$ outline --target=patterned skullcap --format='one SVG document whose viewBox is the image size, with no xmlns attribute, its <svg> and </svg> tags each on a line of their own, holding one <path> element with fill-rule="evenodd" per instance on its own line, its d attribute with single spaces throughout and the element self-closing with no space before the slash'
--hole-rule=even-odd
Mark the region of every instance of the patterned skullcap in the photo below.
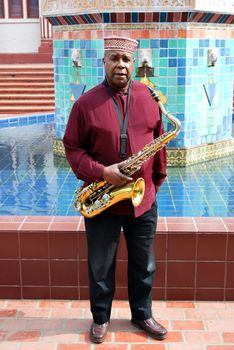
<svg viewBox="0 0 234 350">
<path fill-rule="evenodd" d="M 111 50 L 115 50 L 127 52 L 131 54 L 134 54 L 134 52 L 136 49 L 138 45 L 138 42 L 135 40 L 129 38 L 116 36 L 114 37 L 105 37 L 104 40 L 104 51 Z"/>
</svg>

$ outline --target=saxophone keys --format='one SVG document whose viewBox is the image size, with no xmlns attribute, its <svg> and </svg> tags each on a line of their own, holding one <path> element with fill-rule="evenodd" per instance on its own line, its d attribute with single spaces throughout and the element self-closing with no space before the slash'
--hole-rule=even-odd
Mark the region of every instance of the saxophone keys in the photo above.
<svg viewBox="0 0 234 350">
<path fill-rule="evenodd" d="M 81 210 L 81 203 L 78 201 L 74 203 L 75 208 L 79 211 Z"/>
<path fill-rule="evenodd" d="M 106 195 L 105 193 L 102 197 L 102 200 L 105 205 L 109 203 L 110 199 L 110 195 L 106 193 Z"/>
<path fill-rule="evenodd" d="M 93 210 L 93 208 L 89 207 L 86 209 L 86 213 L 88 214 L 92 214 Z"/>
<path fill-rule="evenodd" d="M 101 208 L 102 204 L 100 200 L 96 200 L 93 205 L 94 210 L 95 209 L 97 209 Z"/>
<path fill-rule="evenodd" d="M 101 207 L 105 206 L 109 203 L 110 199 L 110 195 L 106 193 L 106 194 L 103 195 L 100 200 L 98 199 L 93 203 L 93 207 L 96 209 L 100 209 Z"/>
<path fill-rule="evenodd" d="M 76 189 L 75 193 L 78 194 L 82 192 L 83 188 L 80 188 L 80 187 Z"/>
</svg>

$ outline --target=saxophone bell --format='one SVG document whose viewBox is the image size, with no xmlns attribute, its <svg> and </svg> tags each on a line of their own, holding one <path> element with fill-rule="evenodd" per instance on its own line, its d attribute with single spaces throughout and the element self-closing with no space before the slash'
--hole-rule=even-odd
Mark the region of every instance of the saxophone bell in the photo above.
<svg viewBox="0 0 234 350">
<path fill-rule="evenodd" d="M 133 181 L 132 194 L 131 198 L 133 206 L 135 207 L 139 206 L 142 201 L 143 197 L 144 197 L 145 189 L 145 182 L 143 178 L 138 178 L 134 183 Z"/>
<path fill-rule="evenodd" d="M 108 208 L 116 203 L 127 199 L 131 200 L 134 207 L 139 206 L 144 196 L 145 190 L 145 182 L 143 178 L 139 178 L 134 182 L 132 181 L 118 187 L 115 187 L 111 192 L 107 193 L 105 191 L 96 197 L 94 201 L 91 201 L 89 197 L 85 200 L 81 200 L 81 197 L 85 197 L 81 190 L 80 195 L 78 191 L 76 200 L 74 204 L 75 209 L 80 211 L 80 213 L 86 217 L 91 218 L 102 212 Z"/>
</svg>

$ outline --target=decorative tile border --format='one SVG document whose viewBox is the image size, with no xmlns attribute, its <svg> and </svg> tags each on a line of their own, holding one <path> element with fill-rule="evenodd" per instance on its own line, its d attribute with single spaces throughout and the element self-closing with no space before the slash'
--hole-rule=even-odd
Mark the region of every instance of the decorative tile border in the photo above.
<svg viewBox="0 0 234 350">
<path fill-rule="evenodd" d="M 203 145 L 189 149 L 167 148 L 168 166 L 174 166 L 181 167 L 199 163 L 224 157 L 234 154 L 234 139 L 230 139 L 232 140 L 223 141 L 210 145 Z M 61 157 L 65 157 L 65 153 L 63 144 L 61 140 L 55 139 L 53 144 L 53 148 L 54 154 Z"/>
<path fill-rule="evenodd" d="M 53 150 L 54 154 L 58 156 L 65 157 L 65 151 L 62 140 L 58 139 L 54 139 L 53 144 Z"/>
<path fill-rule="evenodd" d="M 53 40 L 93 40 L 102 39 L 106 35 L 123 35 L 123 30 L 128 31 L 133 39 L 156 39 L 154 38 L 167 39 L 173 38 L 182 39 L 214 39 L 218 40 L 227 39 L 233 39 L 234 35 L 233 26 L 230 24 L 226 24 L 225 26 L 214 23 L 132 23 L 131 26 L 127 23 L 110 23 L 106 24 L 100 23 L 94 24 L 82 24 L 54 26 L 53 29 Z"/>
<path fill-rule="evenodd" d="M 6 118 L 4 118 L 0 119 L 0 129 L 3 128 L 16 127 L 20 126 L 24 126 L 28 125 L 46 123 L 50 123 L 54 122 L 55 118 L 55 117 L 54 113 L 50 113 L 46 114 L 44 113 L 42 114 L 32 115 L 24 116 L 26 115 L 21 116 L 17 116 Z"/>
<path fill-rule="evenodd" d="M 168 155 L 168 166 L 186 166 L 217 159 L 228 156 L 234 154 L 234 139 L 230 139 L 232 140 L 223 141 L 212 144 L 198 146 L 190 149 L 173 149 L 167 148 Z"/>
<path fill-rule="evenodd" d="M 189 39 L 230 40 L 234 40 L 234 32 L 231 25 L 221 26 L 215 23 L 170 23 L 134 23 L 130 24 L 122 23 L 111 23 L 107 24 L 85 24 L 69 26 L 57 26 L 53 27 L 53 35 L 54 41 L 59 40 L 68 40 L 72 41 L 77 40 L 95 40 L 102 39 L 106 36 L 117 35 L 130 35 L 130 37 L 137 40 L 148 39 L 171 39 L 184 40 Z M 122 34 L 124 30 L 126 34 Z"/>
<path fill-rule="evenodd" d="M 183 22 L 194 23 L 209 23 L 230 24 L 234 24 L 234 15 L 221 13 L 203 12 L 191 11 L 193 12 L 124 12 L 120 13 L 112 12 L 96 13 L 98 14 L 89 13 L 77 15 L 59 16 L 52 16 L 46 17 L 53 26 L 70 25 L 83 24 L 106 23 L 173 23 Z"/>
</svg>

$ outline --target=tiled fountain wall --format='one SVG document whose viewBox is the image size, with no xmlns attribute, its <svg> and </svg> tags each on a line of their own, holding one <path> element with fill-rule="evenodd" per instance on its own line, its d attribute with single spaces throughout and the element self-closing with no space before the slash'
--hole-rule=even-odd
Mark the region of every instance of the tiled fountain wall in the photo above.
<svg viewBox="0 0 234 350">
<path fill-rule="evenodd" d="M 63 15 L 59 14 L 59 5 L 53 7 L 53 1 L 47 1 L 47 16 L 54 27 L 54 56 L 56 104 L 57 138 L 55 145 L 56 154 L 63 153 L 61 142 L 71 107 L 78 95 L 78 90 L 85 84 L 85 92 L 103 80 L 104 72 L 102 60 L 103 54 L 103 36 L 115 35 L 128 36 L 138 40 L 140 49 L 149 50 L 152 55 L 152 66 L 154 70 L 154 76 L 148 77 L 147 83 L 152 85 L 160 93 L 162 100 L 167 99 L 165 107 L 182 122 L 182 129 L 177 138 L 171 141 L 168 148 L 169 158 L 169 165 L 186 165 L 227 155 L 234 152 L 234 146 L 232 134 L 233 85 L 234 77 L 234 26 L 233 5 L 229 2 L 224 3 L 222 8 L 223 13 L 219 12 L 216 2 L 206 3 L 206 11 L 198 10 L 200 1 L 172 1 L 169 9 L 165 7 L 166 1 L 157 1 L 158 6 L 153 6 L 150 1 L 146 12 L 141 5 L 134 8 L 134 2 L 123 1 L 117 6 L 108 1 L 102 2 L 93 10 L 90 2 L 82 12 L 83 1 L 79 1 L 80 10 L 69 9 L 69 2 L 59 1 L 64 7 Z M 80 50 L 81 57 L 80 62 L 82 67 L 74 67 L 71 59 L 74 48 Z M 217 55 L 217 60 L 213 66 L 208 66 L 208 53 L 210 49 Z M 137 51 L 136 55 L 134 79 L 141 80 L 137 75 L 137 69 L 141 64 Z M 196 8 L 192 7 L 191 3 L 196 4 Z M 151 7 L 153 12 L 148 12 Z M 214 10 L 209 12 L 209 8 Z"/>
</svg>

